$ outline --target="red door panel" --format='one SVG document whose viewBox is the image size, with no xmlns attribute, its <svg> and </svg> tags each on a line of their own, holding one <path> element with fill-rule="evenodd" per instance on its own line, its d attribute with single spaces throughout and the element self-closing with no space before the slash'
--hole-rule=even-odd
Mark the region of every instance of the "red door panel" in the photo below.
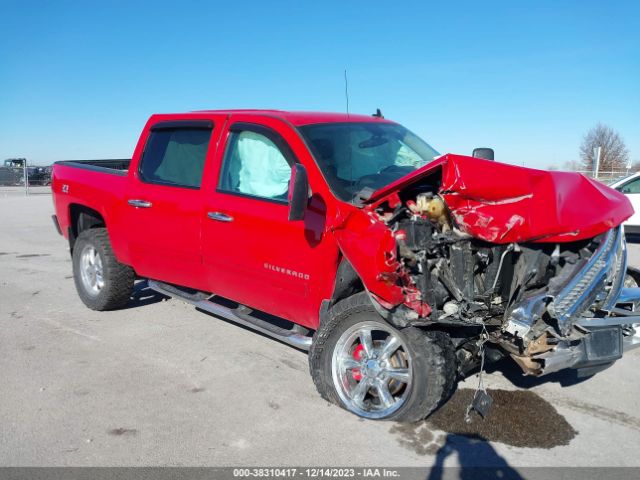
<svg viewBox="0 0 640 480">
<path fill-rule="evenodd" d="M 211 291 L 240 303 L 313 328 L 317 326 L 319 310 L 322 298 L 330 298 L 338 259 L 338 250 L 332 235 L 327 230 L 327 204 L 320 189 L 312 187 L 313 194 L 303 221 L 288 221 L 288 203 L 221 191 L 210 185 L 204 202 L 206 211 L 214 217 L 204 219 L 202 225 L 202 256 Z M 274 122 L 269 126 L 285 140 L 288 126 Z M 237 122 L 250 122 L 253 117 L 231 116 L 230 126 Z M 219 148 L 217 164 L 221 166 L 225 148 Z M 230 136 L 226 130 L 222 135 L 221 146 Z M 268 123 L 261 119 L 260 124 Z"/>
<path fill-rule="evenodd" d="M 214 158 L 219 134 L 222 130 L 225 117 L 212 115 L 186 120 L 163 116 L 152 117 L 136 150 L 132 164 L 123 209 L 127 228 L 128 248 L 131 262 L 140 276 L 146 277 L 198 289 L 206 289 L 208 285 L 202 262 L 201 237 L 203 214 L 204 184 Z"/>
<path fill-rule="evenodd" d="M 155 185 L 138 182 L 128 193 L 127 200 L 141 200 L 149 203 L 151 207 L 136 207 L 128 205 L 127 219 L 130 257 L 137 273 L 142 276 L 196 288 L 205 287 L 200 246 L 200 235 L 202 215 L 202 196 L 200 191 L 183 188 Z"/>
</svg>

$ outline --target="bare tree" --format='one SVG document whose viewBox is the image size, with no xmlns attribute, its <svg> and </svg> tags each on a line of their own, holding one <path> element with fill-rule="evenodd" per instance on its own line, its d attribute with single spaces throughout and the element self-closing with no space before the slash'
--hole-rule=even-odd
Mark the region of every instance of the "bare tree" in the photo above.
<svg viewBox="0 0 640 480">
<path fill-rule="evenodd" d="M 599 123 L 586 134 L 580 147 L 580 155 L 583 165 L 586 170 L 593 170 L 595 163 L 594 149 L 601 146 L 600 170 L 605 171 L 621 170 L 625 168 L 629 157 L 627 149 L 624 142 L 618 133 L 611 128 L 603 124 Z"/>
</svg>

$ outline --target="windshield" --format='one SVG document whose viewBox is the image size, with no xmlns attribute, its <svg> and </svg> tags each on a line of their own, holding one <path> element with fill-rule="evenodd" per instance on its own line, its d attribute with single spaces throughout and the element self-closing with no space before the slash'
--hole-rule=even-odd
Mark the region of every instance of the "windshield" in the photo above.
<svg viewBox="0 0 640 480">
<path fill-rule="evenodd" d="M 382 123 L 333 123 L 302 126 L 300 130 L 312 151 L 324 176 L 333 192 L 343 201 L 351 201 L 367 197 L 376 190 L 423 166 L 438 156 L 438 152 L 410 131 L 398 124 Z"/>
</svg>

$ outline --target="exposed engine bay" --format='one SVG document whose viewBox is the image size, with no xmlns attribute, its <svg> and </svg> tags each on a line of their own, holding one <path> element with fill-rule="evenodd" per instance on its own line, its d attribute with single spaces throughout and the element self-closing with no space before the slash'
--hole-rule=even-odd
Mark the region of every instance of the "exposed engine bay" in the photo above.
<svg viewBox="0 0 640 480">
<path fill-rule="evenodd" d="M 613 308 L 612 297 L 620 284 L 626 264 L 623 242 L 615 229 L 592 238 L 558 243 L 517 242 L 497 244 L 475 238 L 461 230 L 443 198 L 440 177 L 436 173 L 372 206 L 375 214 L 392 232 L 396 247 L 396 271 L 387 278 L 401 286 L 407 301 L 398 309 L 379 299 L 384 311 L 380 312 L 397 325 L 423 325 L 447 329 L 457 345 L 461 374 L 474 367 L 479 361 L 479 354 L 484 345 L 488 355 L 496 359 L 508 354 L 518 363 L 526 374 L 541 375 L 564 368 L 576 361 L 572 345 L 590 332 L 575 321 L 577 317 L 594 317 Z"/>
</svg>

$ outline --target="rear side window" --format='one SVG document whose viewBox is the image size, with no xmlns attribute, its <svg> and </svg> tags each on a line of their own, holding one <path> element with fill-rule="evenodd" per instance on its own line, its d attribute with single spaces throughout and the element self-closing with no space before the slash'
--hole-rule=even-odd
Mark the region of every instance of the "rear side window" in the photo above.
<svg viewBox="0 0 640 480">
<path fill-rule="evenodd" d="M 207 152 L 212 129 L 208 127 L 178 127 L 174 128 L 159 128 L 152 130 L 146 145 L 139 171 L 142 180 L 149 183 L 196 188 L 200 187 Z"/>
</svg>

